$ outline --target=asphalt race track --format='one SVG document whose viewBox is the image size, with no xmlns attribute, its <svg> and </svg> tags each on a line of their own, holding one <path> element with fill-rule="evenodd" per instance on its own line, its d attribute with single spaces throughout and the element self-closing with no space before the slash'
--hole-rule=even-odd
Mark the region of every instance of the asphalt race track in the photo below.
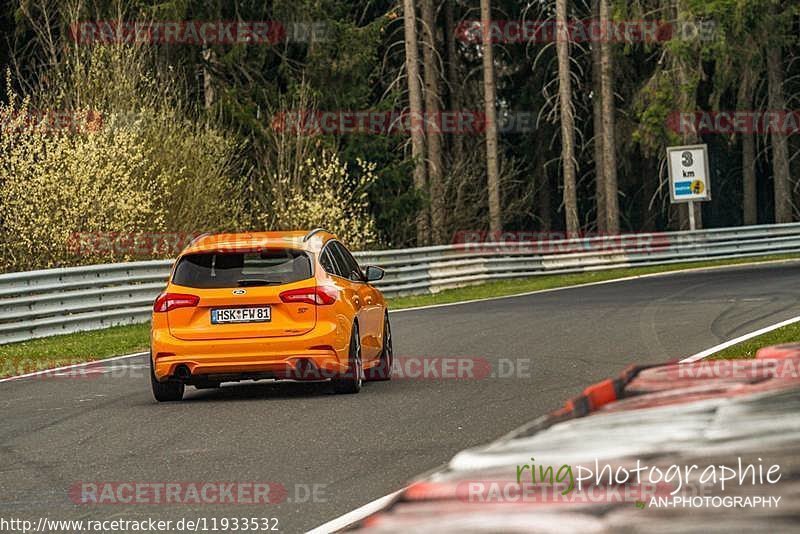
<svg viewBox="0 0 800 534">
<path fill-rule="evenodd" d="M 85 375 L 35 377 L 0 383 L 0 509 L 4 517 L 66 519 L 99 519 L 277 517 L 281 532 L 299 532 L 316 526 L 402 487 L 408 480 L 449 460 L 458 451 L 493 439 L 553 409 L 591 382 L 616 374 L 630 363 L 660 362 L 685 357 L 732 338 L 800 314 L 800 263 L 676 274 L 489 301 L 395 313 L 391 315 L 397 357 L 415 361 L 446 357 L 485 359 L 498 371 L 501 360 L 516 367 L 511 377 L 409 378 L 367 385 L 358 396 L 334 396 L 321 384 L 245 384 L 200 391 L 188 388 L 184 403 L 158 404 L 151 397 L 144 357 L 115 360 Z M 75 505 L 69 498 L 70 487 L 85 482 L 269 482 L 279 484 L 289 492 L 281 504 L 261 505 L 131 504 Z"/>
</svg>

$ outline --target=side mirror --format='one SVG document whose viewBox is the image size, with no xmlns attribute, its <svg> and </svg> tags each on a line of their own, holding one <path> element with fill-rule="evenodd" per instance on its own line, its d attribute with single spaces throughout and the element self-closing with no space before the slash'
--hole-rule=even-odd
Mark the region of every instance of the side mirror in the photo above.
<svg viewBox="0 0 800 534">
<path fill-rule="evenodd" d="M 367 266 L 365 274 L 367 282 L 373 282 L 378 281 L 384 278 L 385 272 L 382 268 L 375 266 Z"/>
</svg>

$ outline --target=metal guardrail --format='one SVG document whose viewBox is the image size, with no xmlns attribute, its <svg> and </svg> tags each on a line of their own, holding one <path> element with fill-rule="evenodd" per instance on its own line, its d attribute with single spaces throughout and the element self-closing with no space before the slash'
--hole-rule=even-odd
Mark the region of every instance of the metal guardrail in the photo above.
<svg viewBox="0 0 800 534">
<path fill-rule="evenodd" d="M 376 285 L 388 296 L 437 292 L 443 290 L 492 280 L 595 271 L 623 267 L 646 266 L 800 252 L 800 223 L 755 226 L 683 232 L 626 235 L 549 241 L 470 243 L 397 250 L 359 252 L 355 255 L 361 264 L 373 264 L 386 268 L 386 277 Z M 159 260 L 43 270 L 0 275 L 0 344 L 65 333 L 147 321 L 150 317 L 152 302 L 164 286 L 172 264 L 170 260 Z"/>
</svg>

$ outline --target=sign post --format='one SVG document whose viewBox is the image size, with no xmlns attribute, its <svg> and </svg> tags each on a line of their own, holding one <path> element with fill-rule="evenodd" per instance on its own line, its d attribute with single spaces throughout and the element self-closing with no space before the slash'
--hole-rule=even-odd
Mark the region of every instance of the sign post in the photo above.
<svg viewBox="0 0 800 534">
<path fill-rule="evenodd" d="M 711 199 L 710 192 L 710 179 L 707 144 L 699 145 L 667 147 L 667 159 L 669 172 L 671 203 L 688 203 L 690 228 L 692 232 L 696 230 L 696 221 L 694 207 L 694 203 L 698 201 L 707 201 Z"/>
</svg>

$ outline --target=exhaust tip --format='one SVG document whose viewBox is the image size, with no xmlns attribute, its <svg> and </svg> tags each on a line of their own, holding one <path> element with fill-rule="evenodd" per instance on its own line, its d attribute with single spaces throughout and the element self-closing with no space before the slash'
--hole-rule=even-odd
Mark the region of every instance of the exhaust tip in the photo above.
<svg viewBox="0 0 800 534">
<path fill-rule="evenodd" d="M 191 371 L 186 364 L 181 364 L 175 369 L 174 373 L 174 377 L 179 380 L 184 381 L 189 379 L 192 375 Z"/>
</svg>

